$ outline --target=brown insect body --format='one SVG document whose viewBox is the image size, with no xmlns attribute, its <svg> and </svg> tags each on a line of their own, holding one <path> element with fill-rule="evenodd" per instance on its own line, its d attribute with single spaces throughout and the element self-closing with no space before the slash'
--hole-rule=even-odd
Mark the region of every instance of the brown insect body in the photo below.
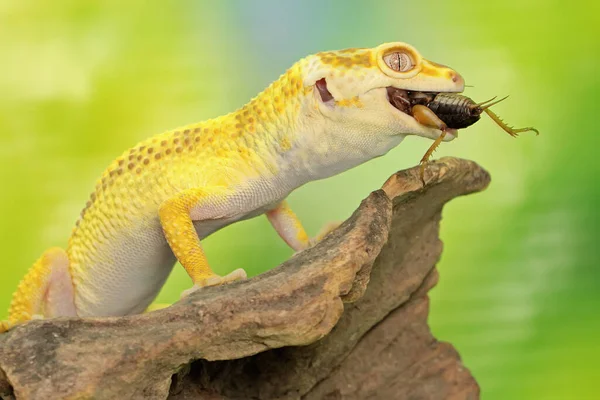
<svg viewBox="0 0 600 400">
<path fill-rule="evenodd" d="M 481 107 L 471 99 L 463 95 L 440 93 L 427 105 L 440 119 L 446 123 L 449 128 L 460 129 L 465 128 L 472 125 L 479 120 L 483 111 Z"/>
<path fill-rule="evenodd" d="M 483 109 L 471 99 L 463 95 L 452 93 L 438 93 L 410 92 L 408 95 L 412 105 L 424 105 L 433 111 L 449 128 L 458 129 L 465 128 L 472 125 L 479 120 Z"/>
</svg>

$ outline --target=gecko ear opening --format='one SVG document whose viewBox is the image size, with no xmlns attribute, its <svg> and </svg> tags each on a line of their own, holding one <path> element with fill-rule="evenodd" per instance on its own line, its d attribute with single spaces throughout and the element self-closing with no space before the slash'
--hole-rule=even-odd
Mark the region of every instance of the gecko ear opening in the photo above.
<svg viewBox="0 0 600 400">
<path fill-rule="evenodd" d="M 329 91 L 327 87 L 327 83 L 325 78 L 323 78 L 315 82 L 315 84 L 321 97 L 321 100 L 325 103 L 330 101 L 334 99 L 332 95 Z"/>
</svg>

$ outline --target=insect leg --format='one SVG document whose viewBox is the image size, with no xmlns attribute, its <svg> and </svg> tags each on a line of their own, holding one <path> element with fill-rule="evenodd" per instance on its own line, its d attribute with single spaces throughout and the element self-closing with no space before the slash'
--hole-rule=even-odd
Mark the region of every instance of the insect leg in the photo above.
<svg viewBox="0 0 600 400">
<path fill-rule="evenodd" d="M 425 106 L 421 105 L 415 105 L 412 109 L 413 116 L 417 121 L 423 125 L 439 129 L 442 131 L 440 135 L 429 148 L 423 157 L 420 162 L 420 177 L 423 184 L 425 187 L 424 173 L 426 164 L 433 153 L 445 137 L 447 126 L 434 112 Z"/>
<path fill-rule="evenodd" d="M 520 128 L 516 129 L 507 125 L 500 117 L 487 108 L 483 110 L 489 115 L 491 119 L 510 135 L 514 137 L 518 136 L 518 133 L 529 131 L 533 131 L 536 132 L 536 135 L 539 135 L 539 131 L 532 127 Z"/>
</svg>

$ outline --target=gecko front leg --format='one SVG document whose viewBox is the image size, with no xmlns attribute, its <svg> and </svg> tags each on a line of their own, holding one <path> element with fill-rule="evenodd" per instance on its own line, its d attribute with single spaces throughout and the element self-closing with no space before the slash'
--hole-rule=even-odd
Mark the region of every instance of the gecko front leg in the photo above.
<svg viewBox="0 0 600 400">
<path fill-rule="evenodd" d="M 297 252 L 305 249 L 314 245 L 330 232 L 337 228 L 342 222 L 334 222 L 326 224 L 314 238 L 310 239 L 307 234 L 302 224 L 296 215 L 291 209 L 286 201 L 283 201 L 275 208 L 266 213 L 267 217 L 274 228 L 279 235 L 291 248 Z"/>
<path fill-rule="evenodd" d="M 228 200 L 229 194 L 226 189 L 219 187 L 200 188 L 189 189 L 166 201 L 160 206 L 159 213 L 160 221 L 167 241 L 173 252 L 192 280 L 194 285 L 191 289 L 184 291 L 182 297 L 202 287 L 209 286 L 214 286 L 246 278 L 246 272 L 242 269 L 237 269 L 225 276 L 216 275 L 210 267 L 207 259 L 201 246 L 199 238 L 192 221 L 212 220 L 226 218 L 231 215 L 235 215 L 236 209 Z"/>
</svg>

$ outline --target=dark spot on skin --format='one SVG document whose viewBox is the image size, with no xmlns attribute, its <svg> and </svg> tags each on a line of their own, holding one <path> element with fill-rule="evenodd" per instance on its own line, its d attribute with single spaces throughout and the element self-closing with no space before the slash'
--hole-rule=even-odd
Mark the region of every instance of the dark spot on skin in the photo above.
<svg viewBox="0 0 600 400">
<path fill-rule="evenodd" d="M 168 155 L 172 153 L 172 150 L 171 149 L 167 149 L 166 152 L 167 156 Z"/>
<path fill-rule="evenodd" d="M 124 164 L 124 160 L 120 159 L 118 162 L 118 165 L 121 166 Z"/>
<path fill-rule="evenodd" d="M 186 130 L 185 129 L 183 133 L 187 135 L 188 133 L 189 135 L 190 131 L 191 130 L 187 129 Z"/>
<path fill-rule="evenodd" d="M 143 162 L 144 165 L 148 165 L 149 163 L 149 159 L 144 159 Z"/>
<path fill-rule="evenodd" d="M 174 139 L 174 144 L 178 144 L 179 143 L 179 139 L 177 138 Z"/>
<path fill-rule="evenodd" d="M 155 159 L 158 160 L 161 158 L 161 153 L 156 153 L 155 155 Z"/>
<path fill-rule="evenodd" d="M 196 136 L 195 138 L 195 142 L 197 143 L 200 142 L 201 139 L 200 136 Z"/>
<path fill-rule="evenodd" d="M 134 168 L 136 166 L 132 163 L 129 163 L 128 165 L 128 169 L 130 169 L 130 170 Z"/>
<path fill-rule="evenodd" d="M 194 131 L 194 133 L 198 133 L 202 130 L 199 128 L 195 128 Z"/>
<path fill-rule="evenodd" d="M 149 147 L 147 151 L 149 153 L 147 154 L 152 154 L 153 152 L 153 148 L 151 147 Z"/>
<path fill-rule="evenodd" d="M 161 145 L 163 146 L 167 146 L 168 142 L 166 140 L 162 140 L 164 141 L 161 141 Z"/>
<path fill-rule="evenodd" d="M 176 149 L 177 154 L 178 153 L 181 153 L 183 149 L 181 149 L 183 148 L 178 146 Z"/>
<path fill-rule="evenodd" d="M 147 146 L 140 146 L 139 151 L 143 151 L 146 147 Z"/>
<path fill-rule="evenodd" d="M 137 160 L 140 161 L 144 158 L 143 157 L 142 155 L 138 155 Z"/>
<path fill-rule="evenodd" d="M 184 145 L 189 145 L 190 140 L 188 139 L 190 138 L 186 138 L 184 141 Z"/>
</svg>

